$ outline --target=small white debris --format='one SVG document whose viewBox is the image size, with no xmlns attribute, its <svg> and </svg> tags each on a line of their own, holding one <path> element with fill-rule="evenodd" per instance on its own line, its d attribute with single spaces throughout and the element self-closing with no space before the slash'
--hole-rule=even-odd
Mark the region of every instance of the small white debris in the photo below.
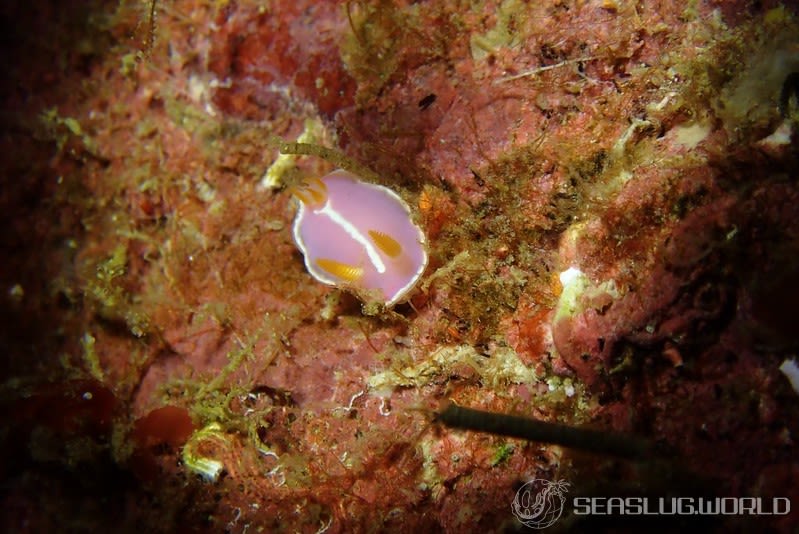
<svg viewBox="0 0 799 534">
<path fill-rule="evenodd" d="M 11 299 L 16 302 L 20 302 L 24 297 L 25 292 L 23 286 L 18 283 L 11 286 L 8 291 L 8 294 Z"/>
<path fill-rule="evenodd" d="M 203 457 L 195 457 L 192 462 L 186 464 L 187 468 L 200 476 L 205 482 L 214 483 L 218 481 L 220 475 L 224 468 L 223 464 L 219 461 Z"/>
<path fill-rule="evenodd" d="M 213 422 L 194 433 L 184 446 L 182 453 L 183 464 L 187 470 L 198 475 L 207 483 L 216 483 L 219 479 L 221 474 L 224 470 L 224 465 L 222 461 L 211 457 L 205 454 L 201 455 L 198 451 L 200 444 L 204 442 L 212 444 L 214 449 L 225 448 L 230 444 L 219 423 Z"/>
<path fill-rule="evenodd" d="M 563 386 L 564 392 L 566 396 L 570 398 L 574 396 L 575 394 L 575 389 L 570 379 L 566 379 Z"/>
<path fill-rule="evenodd" d="M 759 141 L 758 144 L 777 147 L 786 145 L 790 145 L 793 133 L 793 128 L 790 120 L 786 119 L 781 123 L 773 133 Z"/>
<path fill-rule="evenodd" d="M 799 367 L 795 359 L 785 359 L 782 363 L 779 369 L 786 377 L 789 381 L 794 391 L 799 395 Z"/>
<path fill-rule="evenodd" d="M 562 318 L 575 316 L 580 311 L 578 304 L 579 298 L 590 286 L 590 282 L 588 278 L 580 269 L 574 267 L 570 267 L 558 275 L 563 288 L 556 309 L 555 317 L 553 322 L 556 322 Z"/>
<path fill-rule="evenodd" d="M 579 278 L 583 273 L 578 268 L 570 267 L 559 274 L 559 277 L 561 284 L 564 288 L 570 285 L 570 283 Z"/>
<path fill-rule="evenodd" d="M 700 143 L 706 139 L 711 132 L 713 126 L 709 123 L 704 123 L 698 122 L 687 125 L 681 125 L 673 128 L 672 132 L 674 136 L 675 144 L 680 145 L 688 149 L 695 149 Z"/>
</svg>

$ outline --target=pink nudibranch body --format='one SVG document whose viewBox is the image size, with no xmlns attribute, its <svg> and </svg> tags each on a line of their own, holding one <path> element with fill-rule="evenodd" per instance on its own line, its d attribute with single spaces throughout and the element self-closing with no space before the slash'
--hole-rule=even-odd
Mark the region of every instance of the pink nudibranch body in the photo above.
<svg viewBox="0 0 799 534">
<path fill-rule="evenodd" d="M 295 242 L 304 255 L 306 267 L 313 277 L 323 283 L 350 289 L 365 301 L 375 301 L 391 306 L 403 299 L 418 281 L 425 269 L 428 260 L 425 235 L 412 219 L 410 208 L 398 195 L 386 187 L 361 181 L 356 175 L 344 170 L 336 170 L 323 177 L 309 180 L 292 191 L 299 204 L 293 228 Z"/>
</svg>

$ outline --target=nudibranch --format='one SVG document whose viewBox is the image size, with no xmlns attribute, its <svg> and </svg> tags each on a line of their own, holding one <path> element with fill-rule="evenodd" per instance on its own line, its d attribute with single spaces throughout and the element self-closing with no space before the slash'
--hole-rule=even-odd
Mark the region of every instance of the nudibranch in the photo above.
<svg viewBox="0 0 799 534">
<path fill-rule="evenodd" d="M 427 265 L 426 239 L 422 230 L 413 221 L 410 208 L 398 195 L 386 187 L 361 181 L 357 176 L 347 171 L 339 169 L 319 178 L 310 179 L 291 191 L 299 204 L 293 227 L 294 240 L 304 256 L 306 267 L 313 277 L 325 284 L 350 289 L 366 302 L 378 302 L 391 306 L 403 299 L 419 280 Z"/>
</svg>

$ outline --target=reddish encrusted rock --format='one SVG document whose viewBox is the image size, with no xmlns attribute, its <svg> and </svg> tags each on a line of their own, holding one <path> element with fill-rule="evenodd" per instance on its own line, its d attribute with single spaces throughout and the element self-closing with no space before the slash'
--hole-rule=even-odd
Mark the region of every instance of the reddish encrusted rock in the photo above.
<svg viewBox="0 0 799 534">
<path fill-rule="evenodd" d="M 319 2 L 301 0 L 270 7 L 231 3 L 222 11 L 215 23 L 209 60 L 209 68 L 221 83 L 215 94 L 215 103 L 225 114 L 254 120 L 273 119 L 304 100 L 315 107 L 321 114 L 329 118 L 352 105 L 356 84 L 344 67 L 339 52 L 339 46 L 347 26 L 342 4 L 335 2 Z"/>
</svg>

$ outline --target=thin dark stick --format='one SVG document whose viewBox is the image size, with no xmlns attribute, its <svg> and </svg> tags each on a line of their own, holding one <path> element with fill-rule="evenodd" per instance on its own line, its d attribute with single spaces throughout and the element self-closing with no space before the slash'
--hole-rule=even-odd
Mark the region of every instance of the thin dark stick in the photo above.
<svg viewBox="0 0 799 534">
<path fill-rule="evenodd" d="M 559 445 L 599 453 L 631 458 L 640 458 L 647 455 L 651 450 L 650 443 L 638 437 L 616 433 L 582 428 L 542 421 L 525 417 L 485 411 L 462 407 L 450 402 L 445 408 L 436 414 L 435 419 L 448 427 L 489 433 L 499 435 Z"/>
</svg>

